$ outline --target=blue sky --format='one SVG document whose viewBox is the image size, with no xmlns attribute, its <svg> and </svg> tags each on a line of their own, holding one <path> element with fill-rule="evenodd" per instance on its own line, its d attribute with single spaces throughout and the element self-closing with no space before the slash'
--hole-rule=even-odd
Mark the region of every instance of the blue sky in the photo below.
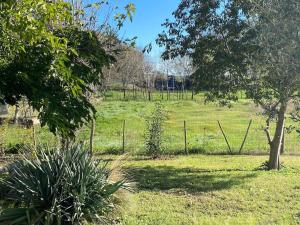
<svg viewBox="0 0 300 225">
<path fill-rule="evenodd" d="M 124 24 L 124 26 L 119 33 L 120 37 L 124 39 L 129 38 L 137 37 L 136 43 L 138 48 L 143 48 L 150 43 L 154 46 L 152 51 L 149 55 L 153 62 L 158 62 L 160 54 L 163 51 L 155 44 L 155 40 L 157 36 L 163 29 L 161 25 L 166 19 L 172 17 L 172 12 L 176 10 L 180 0 L 109 0 L 110 5 L 118 6 L 120 8 L 115 12 L 125 12 L 121 11 L 128 3 L 132 3 L 135 5 L 136 9 L 132 22 L 128 21 Z M 101 0 L 83 0 L 85 4 L 89 3 L 98 2 Z M 100 11 L 101 15 L 98 15 L 100 18 L 106 15 L 105 9 Z"/>
<path fill-rule="evenodd" d="M 123 0 L 119 0 L 119 4 L 125 5 L 129 2 L 135 3 L 136 8 L 136 12 L 132 22 L 127 22 L 123 28 L 120 33 L 121 37 L 123 36 L 128 37 L 132 37 L 137 36 L 137 47 L 143 47 L 152 42 L 153 44 L 153 49 L 150 55 L 156 60 L 158 59 L 161 51 L 155 44 L 155 40 L 157 36 L 163 29 L 161 25 L 166 19 L 172 17 L 172 13 L 177 7 L 180 1 L 181 0 Z"/>
</svg>

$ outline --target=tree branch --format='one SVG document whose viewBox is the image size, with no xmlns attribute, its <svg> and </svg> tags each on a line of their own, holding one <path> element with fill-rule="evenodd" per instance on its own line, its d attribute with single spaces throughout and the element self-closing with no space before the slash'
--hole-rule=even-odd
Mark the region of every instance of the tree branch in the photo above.
<svg viewBox="0 0 300 225">
<path fill-rule="evenodd" d="M 264 129 L 265 132 L 268 140 L 269 145 L 271 146 L 272 142 L 272 141 L 269 130 L 270 124 L 270 119 L 269 117 L 266 121 L 266 127 Z"/>
</svg>

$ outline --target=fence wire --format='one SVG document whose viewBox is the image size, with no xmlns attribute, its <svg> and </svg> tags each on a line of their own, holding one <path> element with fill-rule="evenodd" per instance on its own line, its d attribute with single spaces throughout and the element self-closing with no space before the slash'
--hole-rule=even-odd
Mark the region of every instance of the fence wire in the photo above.
<svg viewBox="0 0 300 225">
<path fill-rule="evenodd" d="M 264 129 L 264 125 L 262 120 L 255 118 L 244 118 L 225 120 L 220 120 L 215 116 L 203 121 L 198 121 L 186 120 L 186 134 L 184 127 L 184 120 L 180 121 L 167 120 L 163 125 L 163 133 L 162 137 L 163 143 L 163 148 L 166 154 L 184 154 L 186 147 L 189 153 L 199 153 L 213 154 L 230 153 L 237 154 L 241 149 L 242 144 L 245 139 L 241 154 L 266 154 L 269 150 L 269 146 Z M 126 152 L 136 154 L 145 154 L 145 133 L 146 125 L 144 120 L 133 119 L 125 121 L 125 127 L 123 127 L 124 121 L 119 119 L 111 124 L 111 122 L 106 124 L 97 122 L 93 143 L 95 152 L 111 154 L 119 154 Z M 33 138 L 32 129 L 19 128 L 19 126 L 7 125 L 1 127 L 0 144 L 2 148 L 20 143 L 32 144 L 34 142 Z M 289 154 L 295 154 L 300 153 L 298 133 L 294 131 L 290 133 L 285 132 L 284 139 L 285 146 L 284 151 Z M 35 136 L 38 144 L 58 145 L 59 139 L 48 132 L 46 128 L 41 128 L 36 126 Z M 90 127 L 86 126 L 79 131 L 77 140 L 88 142 L 90 135 Z M 252 122 L 247 137 L 246 135 L 250 120 Z M 274 123 L 270 132 L 273 134 L 274 128 Z M 219 120 L 222 130 L 220 128 L 218 122 Z"/>
<path fill-rule="evenodd" d="M 212 154 L 231 153 L 236 154 L 240 152 L 243 154 L 266 154 L 269 150 L 269 146 L 264 129 L 263 122 L 252 119 L 241 119 L 237 120 L 223 121 L 217 119 L 213 119 L 208 121 L 197 122 L 186 120 L 186 135 L 184 127 L 184 120 L 176 122 L 166 121 L 163 126 L 163 132 L 162 136 L 163 144 L 163 148 L 166 154 L 183 154 L 186 147 L 189 153 L 201 153 Z M 145 154 L 145 131 L 146 127 L 144 123 L 139 121 L 139 126 L 136 125 L 136 121 L 127 120 L 124 132 L 124 138 L 125 142 L 123 145 L 123 123 L 121 120 L 118 127 L 108 127 L 99 125 L 96 129 L 94 140 L 94 150 L 102 153 L 120 153 L 124 151 L 136 154 Z M 284 151 L 291 154 L 300 153 L 299 144 L 299 135 L 295 132 L 289 133 L 285 132 L 285 146 Z M 88 138 L 88 129 L 83 134 L 82 139 Z M 221 131 L 218 121 L 222 129 Z M 251 120 L 250 127 L 248 126 Z M 226 143 L 225 136 L 227 140 Z"/>
</svg>

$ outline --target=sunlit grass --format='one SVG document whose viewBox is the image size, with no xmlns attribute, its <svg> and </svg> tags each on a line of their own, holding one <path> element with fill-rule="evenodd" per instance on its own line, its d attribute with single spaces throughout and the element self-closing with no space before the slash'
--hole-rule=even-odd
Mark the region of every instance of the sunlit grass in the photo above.
<svg viewBox="0 0 300 225">
<path fill-rule="evenodd" d="M 137 182 L 137 190 L 130 205 L 123 216 L 120 225 L 176 225 L 180 224 L 185 225 L 212 225 L 239 225 L 255 225 L 259 224 L 290 225 L 300 223 L 300 174 L 300 158 L 291 156 L 282 157 L 285 167 L 282 171 L 271 172 L 256 170 L 268 158 L 265 156 L 191 156 L 187 157 L 182 156 L 163 160 L 129 160 L 124 167 L 129 177 Z"/>
<path fill-rule="evenodd" d="M 163 103 L 166 113 L 167 119 L 164 125 L 164 131 L 163 135 L 165 152 L 167 154 L 180 154 L 184 153 L 184 133 L 183 124 L 186 120 L 187 128 L 187 146 L 190 153 L 204 153 L 213 154 L 228 153 L 228 148 L 217 122 L 219 120 L 228 139 L 233 152 L 238 152 L 244 138 L 249 121 L 253 120 L 247 140 L 244 146 L 243 153 L 248 154 L 258 153 L 267 155 L 269 148 L 266 137 L 262 127 L 265 126 L 265 118 L 260 115 L 260 111 L 249 99 L 243 99 L 236 103 L 230 108 L 226 107 L 221 107 L 216 103 L 205 104 L 203 94 L 196 95 L 194 100 L 177 100 L 177 93 L 172 93 L 171 101 L 167 101 L 164 97 Z M 111 153 L 116 154 L 122 152 L 123 130 L 123 121 L 126 120 L 125 133 L 125 151 L 137 154 L 144 154 L 145 150 L 144 142 L 145 124 L 145 118 L 150 115 L 153 109 L 155 100 L 150 102 L 143 99 L 122 101 L 124 100 L 117 100 L 122 97 L 122 92 L 112 92 L 111 96 L 102 101 L 97 101 L 96 106 L 97 110 L 96 129 L 94 140 L 94 148 L 96 153 Z M 20 142 L 33 143 L 32 129 L 25 129 L 14 125 L 10 125 L 1 131 L 3 138 L 1 138 L 5 146 L 13 145 Z M 36 138 L 39 143 L 58 144 L 58 139 L 49 133 L 46 128 L 41 129 L 36 125 Z M 298 143 L 299 138 L 297 133 L 285 134 L 286 140 L 286 153 L 298 153 L 300 149 Z M 90 132 L 90 127 L 86 126 L 78 132 L 78 140 L 88 141 Z M 160 99 L 160 93 L 154 93 L 155 99 Z M 285 126 L 289 126 L 292 123 L 288 120 Z M 191 97 L 191 92 L 185 95 Z"/>
</svg>

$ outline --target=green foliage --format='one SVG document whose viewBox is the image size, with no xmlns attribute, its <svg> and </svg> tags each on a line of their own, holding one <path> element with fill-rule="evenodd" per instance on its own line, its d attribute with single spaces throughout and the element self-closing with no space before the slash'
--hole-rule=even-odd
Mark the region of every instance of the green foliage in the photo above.
<svg viewBox="0 0 300 225">
<path fill-rule="evenodd" d="M 174 21 L 167 20 L 164 25 L 167 31 L 159 35 L 157 42 L 161 45 L 167 47 L 162 56 L 166 59 L 185 55 L 189 55 L 193 60 L 194 65 L 197 69 L 194 75 L 194 84 L 198 90 L 209 90 L 208 100 L 221 99 L 223 104 L 228 100 L 237 100 L 236 92 L 240 89 L 246 90 L 248 95 L 257 103 L 263 106 L 273 118 L 282 102 L 286 102 L 298 96 L 299 84 L 299 66 L 297 62 L 299 57 L 299 1 L 289 0 L 290 1 L 270 0 L 259 1 L 253 0 L 235 0 L 225 1 L 217 0 L 211 1 L 183 0 L 174 14 Z"/>
<path fill-rule="evenodd" d="M 4 39 L 10 36 L 16 39 L 9 39 L 10 43 L 0 43 L 3 48 L 11 50 L 12 54 L 1 51 L 1 57 L 5 63 L 0 68 L 1 77 L 0 86 L 0 101 L 8 104 L 15 105 L 24 95 L 28 100 L 29 104 L 38 111 L 42 126 L 48 125 L 51 132 L 67 137 L 73 137 L 76 130 L 92 118 L 92 114 L 95 113 L 95 109 L 87 97 L 87 93 L 91 92 L 90 85 L 100 85 L 102 68 L 109 65 L 113 58 L 107 54 L 95 31 L 89 30 L 83 30 L 80 26 L 73 25 L 70 5 L 62 1 L 50 2 L 44 0 L 34 1 L 27 0 L 25 1 L 7 1 L 1 5 L 2 9 L 0 17 Z M 16 21 L 12 24 L 8 19 Z M 20 46 L 15 50 L 15 46 Z"/>
<path fill-rule="evenodd" d="M 64 51 L 66 48 L 66 42 L 55 36 L 51 31 L 51 29 L 61 29 L 63 24 L 66 25 L 70 24 L 71 20 L 70 13 L 70 8 L 68 4 L 61 0 L 53 2 L 42 0 L 25 0 L 21 1 L 7 0 L 3 0 L 0 4 L 0 66 L 8 64 L 20 53 L 25 51 L 25 47 L 28 45 L 32 46 L 43 40 L 51 43 L 52 51 Z"/>
<path fill-rule="evenodd" d="M 133 18 L 133 14 L 135 13 L 136 9 L 135 5 L 132 3 L 128 3 L 130 4 L 127 4 L 124 8 L 126 12 L 124 13 L 117 13 L 114 17 L 114 18 L 117 23 L 118 28 L 120 29 L 124 24 L 124 20 L 125 22 L 126 18 L 129 18 L 131 22 Z"/>
<path fill-rule="evenodd" d="M 248 81 L 248 95 L 254 99 L 257 103 L 265 105 L 269 108 L 270 113 L 275 114 L 279 107 L 292 99 L 297 101 L 300 85 L 300 79 L 299 75 L 300 67 L 298 62 L 300 59 L 299 50 L 300 52 L 300 38 L 299 34 L 300 24 L 300 14 L 299 10 L 300 6 L 300 2 L 292 0 L 282 1 L 278 0 L 258 1 L 252 0 L 253 5 L 252 14 L 260 15 L 256 19 L 256 23 L 251 28 L 251 32 L 257 33 L 255 37 L 250 43 L 257 46 L 257 50 L 251 55 L 250 62 L 250 70 L 252 74 Z"/>
<path fill-rule="evenodd" d="M 203 1 L 193 0 L 182 0 L 178 8 L 173 14 L 175 20 L 167 20 L 164 24 L 166 30 L 158 36 L 157 43 L 166 49 L 162 56 L 165 59 L 180 57 L 187 55 L 193 59 L 193 63 L 196 70 L 193 75 L 194 85 L 196 90 L 208 90 L 207 97 L 208 100 L 222 99 L 223 103 L 237 99 L 236 93 L 240 90 L 241 81 L 241 77 L 246 71 L 247 67 L 246 58 L 252 47 L 247 42 L 251 36 L 250 34 L 245 35 L 245 31 L 250 28 L 247 20 L 249 13 L 249 6 L 246 1 L 234 0 L 227 1 L 217 0 L 207 0 Z"/>
<path fill-rule="evenodd" d="M 102 34 L 89 27 L 96 27 L 94 15 L 90 15 L 90 11 L 97 6 L 92 5 L 84 7 L 84 10 L 78 9 L 73 5 L 62 0 L 53 1 L 41 0 L 27 0 L 21 1 L 5 0 L 0 3 L 0 72 L 1 76 L 0 83 L 0 102 L 16 106 L 22 97 L 26 97 L 31 107 L 39 112 L 39 117 L 42 126 L 47 125 L 52 133 L 71 138 L 75 137 L 75 131 L 94 116 L 95 110 L 88 97 L 92 92 L 91 87 L 100 85 L 102 78 L 102 69 L 109 66 L 114 60 L 113 54 L 114 50 L 108 53 L 107 48 L 101 39 Z M 127 16 L 131 18 L 135 8 L 133 4 L 129 4 L 125 8 L 126 13 L 121 15 L 119 23 L 123 24 Z M 91 23 L 86 24 L 85 19 Z M 108 36 L 105 40 L 112 37 Z M 91 21 L 86 18 L 90 17 Z"/>
<path fill-rule="evenodd" d="M 160 103 L 156 103 L 155 106 L 154 110 L 149 118 L 146 120 L 147 126 L 145 134 L 145 142 L 146 150 L 147 154 L 151 156 L 152 158 L 156 158 L 160 156 L 163 151 L 163 145 L 162 147 L 163 137 L 162 138 L 163 130 L 163 125 L 165 118 L 164 110 L 163 109 L 163 105 Z"/>
<path fill-rule="evenodd" d="M 104 222 L 107 218 L 108 213 L 112 211 L 116 206 L 114 199 L 115 193 L 119 190 L 125 187 L 124 180 L 114 182 L 109 179 L 112 171 L 107 168 L 107 163 L 101 162 L 94 162 L 89 153 L 80 146 L 74 146 L 67 150 L 49 149 L 46 150 L 40 149 L 34 159 L 25 158 L 10 165 L 9 175 L 1 180 L 1 190 L 10 190 L 2 196 L 6 206 L 0 216 L 0 222 L 9 222 L 12 224 L 38 224 L 43 225 L 66 224 L 81 224 L 85 221 L 90 222 Z"/>
</svg>

